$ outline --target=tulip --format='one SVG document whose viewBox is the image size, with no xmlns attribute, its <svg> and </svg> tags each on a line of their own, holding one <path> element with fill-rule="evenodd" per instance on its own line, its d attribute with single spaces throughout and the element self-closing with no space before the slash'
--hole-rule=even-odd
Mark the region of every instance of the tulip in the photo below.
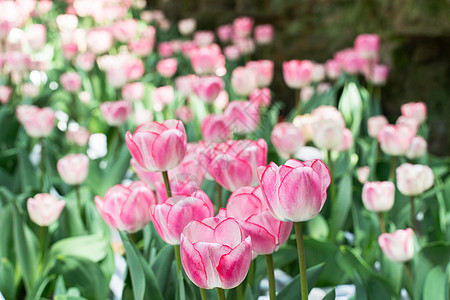
<svg viewBox="0 0 450 300">
<path fill-rule="evenodd" d="M 190 107 L 186 105 L 185 105 L 178 107 L 175 112 L 176 117 L 182 121 L 183 123 L 187 123 L 193 120 L 194 118 L 194 114 Z"/>
<path fill-rule="evenodd" d="M 187 144 L 187 138 L 183 123 L 177 120 L 167 120 L 161 123 L 155 122 L 145 123 L 138 127 L 133 134 L 127 132 L 125 140 L 131 155 L 136 160 L 139 165 L 148 171 L 166 171 L 175 167 L 182 162 L 185 155 Z"/>
<path fill-rule="evenodd" d="M 368 79 L 374 86 L 380 86 L 385 85 L 388 76 L 389 70 L 388 66 L 382 65 L 377 64 L 373 66 L 372 74 L 371 75 Z"/>
<path fill-rule="evenodd" d="M 325 64 L 325 69 L 327 77 L 332 80 L 335 80 L 340 76 L 341 72 L 340 64 L 335 60 L 327 60 Z"/>
<path fill-rule="evenodd" d="M 201 128 L 203 140 L 207 142 L 219 143 L 224 142 L 230 138 L 231 134 L 230 129 L 228 126 L 227 118 L 223 115 L 214 115 L 212 114 L 207 116 L 202 120 L 202 124 Z"/>
<path fill-rule="evenodd" d="M 16 108 L 16 112 L 18 120 L 23 124 L 28 135 L 32 137 L 40 138 L 48 136 L 52 131 L 54 127 L 55 116 L 55 112 L 51 109 L 47 107 L 43 108 L 39 108 L 35 106 L 25 105 L 21 105 Z"/>
<path fill-rule="evenodd" d="M 175 85 L 176 89 L 175 90 L 180 94 L 185 97 L 189 97 L 193 92 L 193 87 L 194 83 L 198 80 L 199 76 L 192 74 L 188 74 L 190 75 L 181 76 L 176 78 L 175 81 Z"/>
<path fill-rule="evenodd" d="M 416 133 L 409 128 L 404 126 L 386 125 L 379 131 L 378 136 L 378 140 L 380 144 L 382 150 L 387 154 L 394 156 L 404 155 L 410 146 L 412 139 Z"/>
<path fill-rule="evenodd" d="M 342 142 L 339 146 L 335 147 L 334 150 L 339 151 L 346 151 L 350 149 L 353 145 L 354 144 L 353 135 L 351 131 L 349 129 L 345 128 L 344 128 L 342 132 L 343 137 Z"/>
<path fill-rule="evenodd" d="M 234 44 L 238 47 L 239 50 L 242 55 L 247 55 L 252 54 L 255 50 L 255 44 L 253 39 L 249 37 L 243 38 L 236 37 L 234 40 Z"/>
<path fill-rule="evenodd" d="M 226 208 L 226 217 L 235 218 L 239 223 L 245 234 L 251 237 L 252 241 L 252 249 L 255 254 L 271 254 L 279 249 L 284 242 L 288 239 L 292 228 L 292 223 L 279 221 L 272 216 L 269 211 L 266 203 L 262 194 L 260 186 L 256 187 L 245 186 L 239 188 L 232 194 L 228 200 Z"/>
<path fill-rule="evenodd" d="M 1 103 L 5 104 L 9 102 L 12 90 L 11 87 L 3 85 L 0 85 L 0 103 Z"/>
<path fill-rule="evenodd" d="M 258 88 L 258 78 L 257 72 L 253 69 L 246 67 L 238 67 L 233 70 L 231 77 L 231 84 L 235 93 L 241 96 L 247 96 L 251 94 L 254 90 Z"/>
<path fill-rule="evenodd" d="M 381 115 L 377 116 L 374 116 L 369 118 L 368 121 L 368 130 L 369 136 L 371 136 L 373 138 L 377 138 L 379 133 L 383 127 L 389 124 L 388 121 L 385 116 Z"/>
<path fill-rule="evenodd" d="M 374 212 L 380 212 L 389 211 L 392 207 L 394 203 L 395 187 L 393 183 L 389 181 L 385 181 L 383 182 L 368 182 L 364 184 L 362 192 L 362 200 L 364 205 L 367 210 Z"/>
<path fill-rule="evenodd" d="M 258 104 L 258 106 L 263 107 L 268 107 L 271 103 L 272 98 L 270 89 L 268 88 L 264 88 L 260 89 L 257 89 L 253 91 L 250 95 L 249 99 L 250 101 Z"/>
<path fill-rule="evenodd" d="M 68 141 L 79 146 L 84 146 L 88 143 L 90 135 L 90 133 L 85 127 L 81 127 L 79 126 L 74 128 L 69 125 L 69 127 L 67 131 L 66 132 L 66 137 Z"/>
<path fill-rule="evenodd" d="M 112 46 L 113 42 L 113 37 L 111 33 L 107 30 L 105 29 L 92 29 L 87 33 L 86 40 L 87 46 L 90 51 L 91 52 L 98 55 L 108 51 Z"/>
<path fill-rule="evenodd" d="M 57 169 L 59 174 L 65 183 L 72 185 L 78 185 L 82 183 L 87 177 L 89 169 L 89 159 L 86 155 L 82 154 L 69 154 L 58 160 L 57 165 Z"/>
<path fill-rule="evenodd" d="M 240 58 L 242 53 L 241 52 L 239 48 L 235 45 L 229 45 L 224 48 L 224 54 L 226 58 L 230 61 L 236 61 Z"/>
<path fill-rule="evenodd" d="M 165 202 L 154 205 L 150 208 L 150 211 L 155 228 L 163 240 L 167 243 L 173 245 L 179 245 L 182 231 L 193 220 L 200 221 L 214 216 L 214 208 L 212 203 L 208 196 L 201 189 L 191 194 L 185 195 L 177 195 L 167 199 Z"/>
<path fill-rule="evenodd" d="M 175 58 L 168 58 L 166 59 L 160 60 L 157 64 L 156 69 L 163 77 L 168 78 L 172 77 L 176 72 L 177 70 L 177 59 Z"/>
<path fill-rule="evenodd" d="M 301 61 L 299 60 L 290 60 L 292 61 L 287 61 L 283 63 L 283 76 L 286 83 L 288 87 L 295 89 L 300 89 L 310 84 L 312 79 L 312 73 L 314 68 L 314 64 L 310 61 L 306 60 Z"/>
<path fill-rule="evenodd" d="M 273 61 L 269 60 L 260 60 L 258 61 L 251 61 L 247 62 L 246 67 L 255 70 L 255 71 L 257 75 L 257 83 L 259 88 L 266 87 L 270 85 L 272 81 L 273 77 L 273 73 L 274 65 Z"/>
<path fill-rule="evenodd" d="M 250 35 L 252 31 L 253 23 L 253 19 L 249 17 L 239 17 L 234 20 L 232 25 L 233 31 L 234 34 L 240 37 L 246 37 Z"/>
<path fill-rule="evenodd" d="M 166 58 L 172 56 L 174 51 L 173 46 L 174 45 L 170 42 L 160 42 L 158 46 L 158 52 L 161 57 Z"/>
<path fill-rule="evenodd" d="M 46 41 L 46 37 L 47 31 L 45 26 L 41 24 L 32 24 L 31 26 L 27 28 L 26 32 L 28 43 L 31 49 L 38 51 L 42 49 L 45 45 Z"/>
<path fill-rule="evenodd" d="M 193 49 L 190 56 L 191 62 L 194 72 L 201 75 L 205 75 L 210 74 L 210 75 L 215 74 L 217 68 L 224 65 L 224 58 L 222 54 L 219 45 L 213 44 L 206 47 L 199 48 L 197 49 Z"/>
<path fill-rule="evenodd" d="M 81 77 L 78 73 L 74 72 L 66 72 L 60 76 L 60 80 L 61 84 L 66 91 L 74 93 L 75 92 L 79 91 L 81 87 Z"/>
<path fill-rule="evenodd" d="M 40 87 L 35 85 L 32 83 L 23 83 L 22 88 L 22 93 L 24 97 L 28 97 L 32 98 L 37 96 L 39 93 Z M 1 85 L 0 88 L 0 102 L 2 101 L 1 98 L 2 98 L 1 93 L 2 93 L 1 89 Z"/>
<path fill-rule="evenodd" d="M 339 124 L 333 120 L 329 119 L 324 119 L 322 120 L 315 120 L 312 125 L 313 131 L 313 139 L 314 143 L 317 147 L 329 150 L 333 150 L 339 148 L 343 144 L 344 138 L 343 128 L 340 128 Z"/>
<path fill-rule="evenodd" d="M 121 94 L 124 100 L 129 102 L 133 102 L 141 100 L 144 98 L 145 88 L 144 84 L 141 82 L 132 82 L 134 83 L 129 83 L 123 86 L 121 92 Z"/>
<path fill-rule="evenodd" d="M 40 226 L 48 226 L 55 222 L 59 217 L 61 213 L 65 206 L 65 200 L 59 200 L 56 196 L 48 194 L 37 194 L 32 198 L 27 199 L 27 207 L 28 213 L 30 217 L 33 222 Z"/>
<path fill-rule="evenodd" d="M 193 84 L 193 90 L 197 97 L 201 100 L 206 103 L 212 103 L 216 99 L 220 92 L 226 86 L 222 78 L 215 76 L 208 76 L 206 77 L 202 77 L 197 79 Z"/>
<path fill-rule="evenodd" d="M 118 101 L 113 101 L 103 102 L 100 106 L 103 115 L 108 125 L 113 126 L 118 126 L 124 124 L 128 118 L 131 112 L 132 108 L 131 104 L 129 102 L 122 100 Z"/>
<path fill-rule="evenodd" d="M 238 188 L 244 186 L 254 186 L 258 185 L 258 178 L 256 172 L 256 168 L 260 166 L 266 165 L 267 159 L 267 144 L 262 138 L 257 141 L 247 140 L 240 140 L 236 141 L 230 140 L 224 143 L 216 145 L 210 155 L 210 162 L 208 166 L 208 170 L 213 179 L 223 187 L 231 191 L 234 191 Z"/>
<path fill-rule="evenodd" d="M 126 83 L 128 79 L 127 74 L 123 68 L 124 67 L 118 66 L 120 67 L 112 67 L 107 69 L 106 72 L 106 77 L 108 84 L 114 88 L 119 88 L 123 87 Z"/>
<path fill-rule="evenodd" d="M 351 48 L 349 48 L 340 51 L 336 53 L 334 58 L 338 63 L 341 69 L 345 71 L 346 73 L 354 75 L 361 71 L 363 64 L 364 61 L 358 53 L 357 51 Z"/>
<path fill-rule="evenodd" d="M 272 43 L 274 30 L 273 26 L 270 24 L 263 24 L 265 25 L 261 25 L 255 26 L 254 30 L 254 34 L 255 40 L 258 45 L 267 45 Z"/>
<path fill-rule="evenodd" d="M 166 85 L 168 86 L 157 87 L 159 88 L 154 89 L 152 94 L 153 102 L 153 109 L 158 112 L 162 111 L 166 105 L 173 102 L 174 100 L 174 91 L 172 86 Z"/>
<path fill-rule="evenodd" d="M 214 42 L 214 32 L 204 30 L 206 31 L 198 31 L 194 34 L 194 38 L 193 39 L 195 44 L 200 47 L 204 47 L 210 45 Z"/>
<path fill-rule="evenodd" d="M 405 155 L 406 155 L 407 158 L 411 159 L 415 159 L 420 157 L 424 155 L 427 151 L 427 142 L 424 138 L 420 136 L 417 136 L 412 139 L 411 144 Z"/>
<path fill-rule="evenodd" d="M 141 57 L 149 55 L 153 51 L 155 42 L 153 38 L 142 38 L 140 39 L 135 41 L 131 41 L 128 43 L 128 47 L 131 53 Z"/>
<path fill-rule="evenodd" d="M 364 167 L 360 167 L 357 172 L 358 179 L 361 184 L 365 184 L 367 181 L 369 177 L 370 173 L 370 167 L 368 166 L 362 166 Z"/>
<path fill-rule="evenodd" d="M 187 36 L 191 34 L 196 30 L 197 24 L 196 20 L 193 18 L 185 18 L 187 19 L 183 19 L 178 22 L 178 29 L 182 36 Z"/>
<path fill-rule="evenodd" d="M 291 123 L 287 122 L 282 122 L 276 124 L 273 129 L 271 135 L 271 141 L 274 146 L 281 157 L 288 159 L 294 155 L 301 147 L 305 145 L 304 137 L 301 131 L 295 126 Z"/>
<path fill-rule="evenodd" d="M 259 107 L 256 102 L 244 101 L 232 101 L 227 106 L 224 113 L 227 121 L 227 125 L 230 131 L 234 131 L 238 133 L 243 134 L 254 132 L 257 128 L 259 124 L 260 119 L 259 114 Z"/>
<path fill-rule="evenodd" d="M 401 107 L 401 111 L 403 116 L 413 118 L 417 120 L 419 124 L 423 123 L 426 119 L 427 115 L 427 108 L 425 103 L 423 102 L 419 102 L 413 103 L 415 102 L 411 102 L 409 103 L 403 104 Z"/>
<path fill-rule="evenodd" d="M 409 196 L 416 196 L 421 194 L 425 191 L 432 187 L 434 182 L 434 175 L 430 167 L 425 165 L 405 163 L 396 168 L 397 187 L 402 194 Z"/>
<path fill-rule="evenodd" d="M 410 227 L 405 230 L 398 230 L 391 234 L 389 233 L 385 233 L 379 236 L 378 241 L 379 245 L 381 249 L 388 259 L 394 262 L 404 262 L 408 261 L 412 259 L 414 255 L 414 250 L 413 231 Z"/>
<path fill-rule="evenodd" d="M 299 128 L 303 135 L 305 140 L 305 143 L 310 141 L 312 140 L 314 135 L 313 131 L 313 127 L 314 119 L 310 114 L 306 114 L 302 115 L 299 115 L 294 118 L 293 123 L 295 126 Z"/>
<path fill-rule="evenodd" d="M 129 61 L 125 66 L 126 74 L 128 82 L 129 81 L 139 80 L 143 75 L 145 70 L 145 68 L 142 60 L 138 59 L 136 59 Z"/>
<path fill-rule="evenodd" d="M 106 223 L 113 228 L 131 233 L 137 232 L 146 226 L 151 221 L 150 208 L 151 206 L 156 204 L 156 199 L 154 193 L 142 182 L 134 182 L 128 187 L 121 185 L 116 185 L 108 189 L 103 199 L 97 195 L 95 198 L 95 204 L 100 214 Z"/>
<path fill-rule="evenodd" d="M 415 119 L 411 117 L 400 116 L 397 120 L 396 123 L 397 126 L 403 126 L 408 128 L 412 131 L 414 135 L 416 134 L 420 126 L 420 123 Z"/>
<path fill-rule="evenodd" d="M 323 206 L 327 197 L 327 189 L 330 184 L 330 174 L 325 164 L 319 160 L 301 162 L 292 159 L 287 161 L 285 165 L 278 166 L 272 162 L 266 167 L 259 167 L 257 171 L 264 198 L 268 202 L 269 209 L 274 217 L 281 221 L 300 222 L 309 220 L 313 218 L 319 213 Z"/>
<path fill-rule="evenodd" d="M 249 269 L 252 257 L 251 238 L 245 236 L 243 231 L 236 220 L 232 218 L 228 218 L 221 220 L 218 218 L 208 218 L 201 221 L 192 221 L 183 231 L 181 238 L 181 262 L 186 273 L 193 283 L 202 288 L 206 289 L 217 288 L 230 289 L 239 285 L 244 279 Z"/>
<path fill-rule="evenodd" d="M 325 67 L 323 64 L 315 63 L 314 62 L 314 66 L 311 77 L 312 82 L 320 82 L 324 80 L 326 75 L 325 74 Z"/>
<path fill-rule="evenodd" d="M 92 70 L 93 67 L 95 62 L 96 57 L 94 53 L 86 52 L 87 53 L 82 53 L 78 55 L 76 60 L 77 64 L 81 69 L 85 71 L 89 71 Z"/>
<path fill-rule="evenodd" d="M 233 30 L 232 25 L 228 24 L 224 25 L 222 25 L 218 27 L 217 32 L 217 34 L 221 42 L 225 43 L 229 42 L 233 34 Z"/>
<path fill-rule="evenodd" d="M 137 20 L 133 19 L 126 19 L 128 20 L 124 20 L 116 22 L 112 27 L 112 33 L 115 39 L 121 42 L 125 43 L 129 41 L 134 38 L 137 34 L 138 30 L 138 24 Z"/>
<path fill-rule="evenodd" d="M 375 58 L 378 56 L 379 46 L 380 41 L 379 40 L 379 36 L 375 34 L 360 34 L 356 39 L 354 45 L 357 52 L 362 58 L 366 58 L 370 59 Z"/>
<path fill-rule="evenodd" d="M 300 94 L 300 100 L 304 103 L 308 102 L 314 94 L 315 92 L 313 87 L 311 86 L 306 86 L 302 88 Z"/>
</svg>

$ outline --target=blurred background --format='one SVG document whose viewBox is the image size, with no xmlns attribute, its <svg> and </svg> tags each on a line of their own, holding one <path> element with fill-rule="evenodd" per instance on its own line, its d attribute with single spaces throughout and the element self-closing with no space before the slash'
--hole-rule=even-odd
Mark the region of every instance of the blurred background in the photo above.
<svg viewBox="0 0 450 300">
<path fill-rule="evenodd" d="M 283 61 L 294 59 L 309 59 L 319 62 L 323 62 L 332 57 L 335 52 L 347 47 L 352 47 L 355 37 L 362 33 L 378 33 L 381 38 L 380 62 L 389 66 L 390 72 L 387 85 L 383 88 L 382 101 L 383 111 L 392 123 L 400 114 L 400 104 L 412 101 L 424 101 L 428 107 L 430 132 L 429 141 L 429 152 L 438 155 L 450 155 L 450 45 L 450 0 L 251 0 L 158 0 L 146 2 L 149 9 L 162 9 L 169 19 L 176 20 L 192 16 L 198 20 L 198 29 L 214 29 L 223 24 L 230 23 L 238 16 L 252 16 L 257 24 L 272 23 L 275 29 L 275 40 L 271 49 L 271 57 L 275 62 L 275 76 L 272 88 L 276 100 L 286 103 L 285 111 L 292 107 L 294 102 L 294 90 L 287 88 L 282 77 L 281 66 Z M 252 58 L 261 58 L 267 55 L 260 50 Z"/>
</svg>

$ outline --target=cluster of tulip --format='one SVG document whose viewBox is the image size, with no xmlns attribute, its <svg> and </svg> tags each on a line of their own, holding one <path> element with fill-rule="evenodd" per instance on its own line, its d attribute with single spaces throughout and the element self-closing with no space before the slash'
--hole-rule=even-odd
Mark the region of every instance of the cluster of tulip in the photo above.
<svg viewBox="0 0 450 300">
<path fill-rule="evenodd" d="M 304 300 L 313 286 L 335 286 L 354 282 L 357 294 L 383 293 L 382 298 L 398 297 L 403 287 L 411 297 L 431 299 L 445 290 L 443 279 L 448 273 L 448 198 L 449 177 L 447 159 L 434 157 L 427 152 L 426 105 L 421 102 L 404 104 L 394 126 L 381 113 L 381 87 L 387 80 L 388 69 L 378 59 L 380 40 L 376 34 L 358 35 L 353 48 L 343 49 L 323 64 L 307 60 L 289 60 L 282 64 L 282 76 L 287 87 L 296 90 L 296 107 L 284 117 L 279 117 L 280 103 L 273 101 L 271 87 L 275 69 L 270 54 L 275 29 L 250 17 L 239 17 L 215 30 L 197 30 L 196 19 L 186 18 L 174 24 L 159 10 L 145 10 L 146 1 L 88 0 L 55 1 L 0 1 L 0 243 L 0 295 L 8 299 L 49 297 L 107 299 L 110 287 L 117 298 L 186 299 L 215 297 L 209 289 L 217 288 L 219 299 L 227 298 L 254 299 L 260 293 L 258 284 L 266 275 L 269 282 L 268 295 L 272 299 L 301 294 Z M 119 260 L 113 253 L 125 254 L 128 270 L 120 281 L 122 286 L 116 290 Z M 274 266 L 295 278 L 283 288 L 275 284 Z M 260 271 L 260 263 L 265 259 L 268 271 Z M 443 289 L 435 289 L 433 283 L 441 280 Z M 404 269 L 411 280 L 401 280 Z M 118 230 L 122 240 L 113 239 Z M 336 295 L 332 289 L 326 297 Z"/>
</svg>

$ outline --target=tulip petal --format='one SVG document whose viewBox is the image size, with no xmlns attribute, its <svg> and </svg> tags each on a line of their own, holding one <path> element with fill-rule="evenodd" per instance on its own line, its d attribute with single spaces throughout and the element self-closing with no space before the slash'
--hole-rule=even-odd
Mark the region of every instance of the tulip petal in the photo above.
<svg viewBox="0 0 450 300">
<path fill-rule="evenodd" d="M 226 289 L 230 289 L 235 287 L 239 285 L 245 278 L 250 266 L 252 254 L 251 247 L 251 238 L 247 237 L 244 242 L 243 242 L 227 254 L 222 256 L 217 267 L 218 274 L 222 283 L 222 288 Z"/>
</svg>

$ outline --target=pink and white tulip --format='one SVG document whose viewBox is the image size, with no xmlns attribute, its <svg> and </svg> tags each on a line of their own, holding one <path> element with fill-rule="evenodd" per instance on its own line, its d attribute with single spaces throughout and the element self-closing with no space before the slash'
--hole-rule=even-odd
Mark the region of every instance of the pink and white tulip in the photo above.
<svg viewBox="0 0 450 300">
<path fill-rule="evenodd" d="M 66 91 L 74 93 L 75 92 L 79 91 L 81 88 L 81 77 L 78 73 L 74 72 L 66 72 L 60 76 L 60 80 L 61 84 Z"/>
<path fill-rule="evenodd" d="M 199 77 L 193 84 L 193 90 L 196 96 L 202 101 L 206 103 L 213 103 L 219 94 L 225 87 L 225 83 L 222 78 L 215 76 L 208 76 L 204 77 Z"/>
<path fill-rule="evenodd" d="M 255 42 L 259 45 L 267 45 L 272 43 L 273 39 L 274 29 L 272 25 L 270 24 L 266 24 L 262 25 L 259 25 L 255 26 L 254 31 Z"/>
<path fill-rule="evenodd" d="M 412 140 L 415 135 L 415 132 L 409 128 L 404 126 L 387 125 L 382 128 L 378 134 L 378 140 L 380 144 L 382 150 L 387 154 L 394 156 L 404 155 L 409 148 Z"/>
<path fill-rule="evenodd" d="M 374 34 L 360 34 L 355 40 L 354 47 L 358 54 L 363 58 L 372 59 L 377 57 L 378 55 L 380 40 L 378 35 Z"/>
<path fill-rule="evenodd" d="M 103 115 L 108 125 L 113 126 L 118 126 L 124 124 L 128 118 L 132 111 L 132 107 L 130 103 L 124 100 L 117 101 L 113 101 L 103 102 L 100 106 Z"/>
<path fill-rule="evenodd" d="M 58 160 L 57 165 L 57 169 L 59 174 L 64 182 L 70 185 L 78 185 L 84 182 L 87 177 L 89 170 L 89 158 L 84 154 L 69 154 Z"/>
<path fill-rule="evenodd" d="M 398 230 L 391 234 L 389 233 L 385 233 L 379 236 L 378 241 L 379 245 L 381 249 L 388 259 L 394 262 L 402 263 L 408 261 L 412 259 L 414 255 L 414 242 L 413 238 L 414 234 L 413 230 L 410 227 L 405 230 Z"/>
<path fill-rule="evenodd" d="M 247 62 L 246 67 L 247 68 L 253 69 L 256 73 L 257 77 L 257 84 L 259 88 L 266 87 L 270 85 L 273 79 L 273 75 L 274 65 L 273 61 L 269 60 L 259 60 L 257 61 L 251 61 Z"/>
<path fill-rule="evenodd" d="M 300 89 L 310 84 L 312 79 L 312 75 L 314 67 L 314 65 L 311 61 L 305 60 L 302 61 L 298 60 L 290 60 L 292 61 L 287 61 L 283 63 L 283 77 L 287 86 L 294 89 Z"/>
<path fill-rule="evenodd" d="M 272 131 L 271 136 L 271 141 L 280 156 L 287 159 L 293 156 L 301 147 L 305 145 L 305 140 L 302 133 L 300 129 L 295 126 L 291 123 L 287 122 L 280 122 L 275 125 Z"/>
<path fill-rule="evenodd" d="M 48 194 L 37 194 L 32 198 L 27 199 L 27 209 L 31 220 L 35 223 L 40 226 L 48 226 L 55 222 L 59 217 L 61 213 L 65 206 L 65 200 L 59 200 L 56 196 Z"/>
<path fill-rule="evenodd" d="M 366 209 L 373 212 L 382 212 L 389 211 L 392 207 L 394 203 L 395 193 L 395 187 L 393 183 L 389 181 L 384 181 L 382 182 L 368 182 L 364 184 L 362 192 L 362 201 Z"/>
<path fill-rule="evenodd" d="M 168 78 L 173 77 L 177 70 L 177 65 L 178 63 L 176 58 L 168 58 L 159 61 L 156 66 L 156 69 L 163 77 Z"/>
<path fill-rule="evenodd" d="M 132 82 L 134 83 L 129 83 L 123 86 L 121 92 L 121 94 L 124 100 L 129 102 L 133 102 L 141 100 L 144 98 L 145 88 L 144 84 L 141 82 Z"/>
<path fill-rule="evenodd" d="M 223 115 L 218 115 L 210 114 L 203 119 L 201 127 L 202 135 L 204 141 L 207 142 L 219 143 L 224 142 L 230 138 L 231 134 L 230 129 L 228 126 L 227 118 Z"/>
<path fill-rule="evenodd" d="M 406 157 L 410 159 L 415 159 L 420 157 L 424 155 L 427 151 L 427 142 L 424 138 L 420 136 L 417 136 L 412 139 L 411 144 L 406 153 Z"/>
<path fill-rule="evenodd" d="M 254 132 L 257 128 L 259 124 L 260 119 L 259 114 L 259 107 L 258 103 L 249 101 L 231 101 L 227 106 L 225 110 L 224 114 L 227 120 L 227 124 L 230 131 L 232 131 L 243 134 Z"/>
<path fill-rule="evenodd" d="M 41 108 L 35 106 L 25 105 L 21 105 L 16 108 L 16 114 L 19 121 L 23 124 L 26 131 L 29 136 L 38 138 L 45 137 L 51 134 L 55 125 L 55 113 L 52 109 L 47 107 Z"/>
<path fill-rule="evenodd" d="M 396 171 L 397 187 L 401 193 L 407 196 L 416 196 L 421 194 L 432 187 L 434 183 L 434 175 L 432 170 L 429 166 L 425 165 L 405 163 L 397 167 Z"/>
<path fill-rule="evenodd" d="M 417 120 L 419 124 L 425 122 L 427 115 L 427 108 L 425 103 L 423 102 L 412 102 L 401 105 L 401 109 L 402 115 L 406 117 L 413 118 Z"/>
<path fill-rule="evenodd" d="M 368 121 L 368 130 L 369 136 L 371 136 L 373 138 L 377 138 L 379 133 L 383 128 L 384 127 L 389 124 L 387 119 L 385 116 L 381 115 L 377 116 L 374 116 L 369 118 Z"/>
<path fill-rule="evenodd" d="M 232 71 L 231 80 L 231 84 L 236 94 L 240 96 L 249 96 L 254 90 L 258 88 L 258 75 L 256 71 L 252 68 L 246 67 L 237 67 Z"/>
</svg>

